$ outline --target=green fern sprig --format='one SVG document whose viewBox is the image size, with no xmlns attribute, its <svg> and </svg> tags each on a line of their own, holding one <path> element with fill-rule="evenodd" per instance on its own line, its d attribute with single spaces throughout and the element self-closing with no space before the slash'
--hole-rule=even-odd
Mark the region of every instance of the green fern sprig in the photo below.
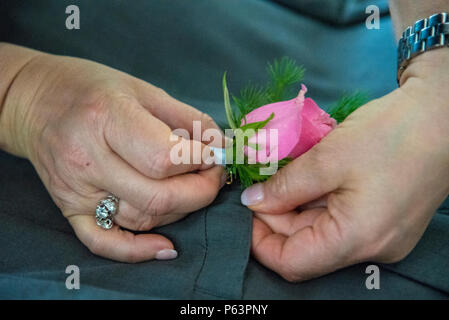
<svg viewBox="0 0 449 320">
<path fill-rule="evenodd" d="M 266 69 L 268 75 L 270 80 L 267 86 L 266 90 L 268 95 L 271 102 L 276 102 L 285 100 L 289 97 L 286 96 L 291 93 L 289 89 L 300 82 L 304 78 L 305 71 L 304 67 L 297 64 L 295 60 L 287 57 L 284 57 L 279 60 L 274 60 L 274 63 L 269 63 Z"/>
</svg>

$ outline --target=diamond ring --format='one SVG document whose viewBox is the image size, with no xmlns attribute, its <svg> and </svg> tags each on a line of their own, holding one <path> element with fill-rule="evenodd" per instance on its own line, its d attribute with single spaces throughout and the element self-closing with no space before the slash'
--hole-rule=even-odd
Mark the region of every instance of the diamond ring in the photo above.
<svg viewBox="0 0 449 320">
<path fill-rule="evenodd" d="M 104 229 L 108 230 L 108 229 L 112 228 L 113 224 L 113 217 L 116 213 L 118 208 L 119 200 L 115 195 L 111 194 L 105 198 L 99 201 L 96 208 L 96 221 L 97 225 Z"/>
</svg>

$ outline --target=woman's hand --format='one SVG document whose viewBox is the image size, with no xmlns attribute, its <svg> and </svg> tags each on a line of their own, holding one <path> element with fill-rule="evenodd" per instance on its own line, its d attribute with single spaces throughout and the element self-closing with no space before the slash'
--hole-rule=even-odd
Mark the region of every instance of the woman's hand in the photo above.
<svg viewBox="0 0 449 320">
<path fill-rule="evenodd" d="M 446 87 L 449 82 L 449 49 L 438 49 L 416 57 L 403 75 L 401 88 L 384 97 L 369 103 L 355 112 L 311 150 L 282 169 L 266 183 L 253 186 L 242 193 L 242 202 L 256 212 L 254 221 L 252 250 L 255 257 L 263 264 L 291 281 L 300 281 L 319 276 L 362 261 L 389 263 L 401 260 L 413 249 L 425 230 L 435 211 L 449 193 L 449 94 Z"/>
<path fill-rule="evenodd" d="M 30 159 L 54 201 L 72 225 L 78 237 L 93 253 L 119 261 L 136 262 L 151 259 L 168 259 L 176 257 L 172 242 L 160 235 L 152 234 L 135 235 L 118 227 L 139 231 L 170 223 L 182 218 L 188 213 L 206 206 L 212 202 L 223 182 L 223 169 L 214 166 L 212 161 L 190 164 L 174 165 L 170 160 L 170 149 L 176 142 L 170 140 L 172 129 L 183 128 L 192 133 L 193 120 L 201 121 L 202 130 L 217 127 L 211 118 L 195 109 L 172 98 L 162 90 L 126 74 L 99 64 L 80 59 L 42 54 L 37 54 L 27 63 L 16 77 L 5 100 L 2 115 L 3 133 L 7 151 Z M 120 198 L 120 204 L 113 229 L 106 231 L 97 226 L 94 218 L 97 202 L 110 192 Z M 198 141 L 182 140 L 192 150 L 203 150 L 205 154 L 210 154 L 209 147 Z"/>
</svg>

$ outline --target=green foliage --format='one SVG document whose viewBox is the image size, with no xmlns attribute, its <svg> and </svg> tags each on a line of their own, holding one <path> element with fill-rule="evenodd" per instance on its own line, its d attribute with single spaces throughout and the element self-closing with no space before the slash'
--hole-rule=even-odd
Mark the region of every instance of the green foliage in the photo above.
<svg viewBox="0 0 449 320">
<path fill-rule="evenodd" d="M 270 100 L 266 89 L 261 86 L 255 85 L 250 83 L 241 90 L 239 96 L 233 96 L 233 100 L 238 109 L 235 115 L 238 123 L 241 123 L 242 119 L 249 113 L 258 107 L 268 104 Z"/>
<path fill-rule="evenodd" d="M 256 133 L 257 131 L 257 130 L 261 129 L 266 126 L 266 124 L 274 118 L 275 114 L 273 113 L 271 113 L 269 117 L 266 120 L 262 121 L 254 122 L 242 125 L 240 128 L 244 133 L 247 130 L 251 130 L 249 129 L 255 130 Z"/>
<path fill-rule="evenodd" d="M 268 80 L 264 86 L 250 83 L 240 90 L 239 96 L 233 96 L 233 101 L 237 108 L 233 113 L 235 120 L 239 125 L 246 115 L 258 107 L 271 103 L 282 101 L 295 96 L 288 96 L 292 93 L 292 89 L 297 87 L 297 86 L 304 77 L 305 69 L 297 64 L 292 58 L 284 57 L 279 60 L 276 60 L 272 63 L 268 63 L 266 69 Z"/>
<path fill-rule="evenodd" d="M 305 73 L 305 69 L 301 66 L 297 65 L 296 61 L 288 57 L 284 57 L 279 60 L 274 60 L 274 63 L 269 63 L 266 69 L 269 77 L 270 81 L 266 89 L 270 100 L 274 102 L 286 100 L 286 96 L 289 92 L 288 91 L 292 86 L 299 83 L 303 78 Z"/>
<path fill-rule="evenodd" d="M 335 105 L 331 109 L 328 114 L 333 118 L 339 123 L 343 122 L 346 118 L 348 116 L 354 111 L 369 101 L 368 93 L 361 92 L 357 91 L 351 94 L 344 94 Z"/>
<path fill-rule="evenodd" d="M 267 168 L 270 164 L 262 164 L 258 163 L 254 164 L 248 164 L 246 161 L 245 164 L 237 164 L 230 170 L 233 172 L 234 176 L 238 176 L 242 186 L 242 188 L 247 188 L 256 183 L 263 182 L 269 179 L 271 177 L 268 175 L 260 175 L 260 168 Z M 289 163 L 292 159 L 288 158 L 284 158 L 277 163 L 278 169 L 280 169 Z"/>
</svg>

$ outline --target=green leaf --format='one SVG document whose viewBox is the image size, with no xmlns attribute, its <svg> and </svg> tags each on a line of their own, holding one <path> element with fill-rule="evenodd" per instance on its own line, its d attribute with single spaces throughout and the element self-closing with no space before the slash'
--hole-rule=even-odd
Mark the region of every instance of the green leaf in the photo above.
<svg viewBox="0 0 449 320">
<path fill-rule="evenodd" d="M 234 142 L 235 142 L 239 135 L 243 135 L 244 137 L 243 145 L 248 146 L 256 150 L 260 150 L 258 144 L 253 144 L 248 142 L 249 139 L 255 134 L 256 134 L 259 129 L 261 129 L 267 125 L 267 123 L 273 119 L 275 115 L 274 113 L 271 113 L 269 117 L 266 120 L 262 121 L 255 122 L 247 124 L 244 125 L 239 128 L 237 128 L 241 130 L 234 131 L 235 135 Z M 253 130 L 253 132 L 249 135 L 245 136 L 245 134 L 247 130 Z M 236 148 L 235 144 L 233 148 Z M 235 151 L 234 154 L 236 154 Z"/>
<path fill-rule="evenodd" d="M 257 130 L 261 129 L 267 125 L 267 123 L 273 119 L 275 115 L 274 113 L 271 113 L 269 117 L 265 120 L 256 122 L 249 123 L 242 126 L 239 128 L 243 131 L 247 131 L 245 130 L 251 129 L 255 130 L 256 133 L 257 131 Z"/>
<path fill-rule="evenodd" d="M 343 122 L 350 114 L 363 105 L 369 101 L 369 97 L 367 93 L 357 91 L 351 94 L 344 94 L 335 105 L 335 106 L 330 109 L 329 114 L 334 119 L 339 123 Z"/>
<path fill-rule="evenodd" d="M 226 115 L 228 123 L 230 127 L 230 128 L 235 129 L 239 126 L 238 125 L 235 119 L 230 102 L 229 93 L 227 86 L 226 79 L 226 71 L 223 76 L 223 86 L 224 102 Z"/>
<path fill-rule="evenodd" d="M 246 125 L 245 116 L 254 110 L 262 106 L 270 103 L 277 102 L 291 98 L 289 95 L 294 86 L 300 82 L 304 76 L 305 70 L 302 66 L 300 66 L 291 58 L 284 57 L 279 60 L 276 60 L 272 63 L 268 63 L 267 72 L 269 80 L 265 86 L 249 83 L 241 90 L 238 96 L 232 96 L 234 103 L 238 110 L 233 110 L 227 100 L 229 94 L 226 83 L 226 72 L 223 79 L 223 88 L 225 99 L 226 117 L 231 128 L 239 127 L 243 120 Z"/>
</svg>

